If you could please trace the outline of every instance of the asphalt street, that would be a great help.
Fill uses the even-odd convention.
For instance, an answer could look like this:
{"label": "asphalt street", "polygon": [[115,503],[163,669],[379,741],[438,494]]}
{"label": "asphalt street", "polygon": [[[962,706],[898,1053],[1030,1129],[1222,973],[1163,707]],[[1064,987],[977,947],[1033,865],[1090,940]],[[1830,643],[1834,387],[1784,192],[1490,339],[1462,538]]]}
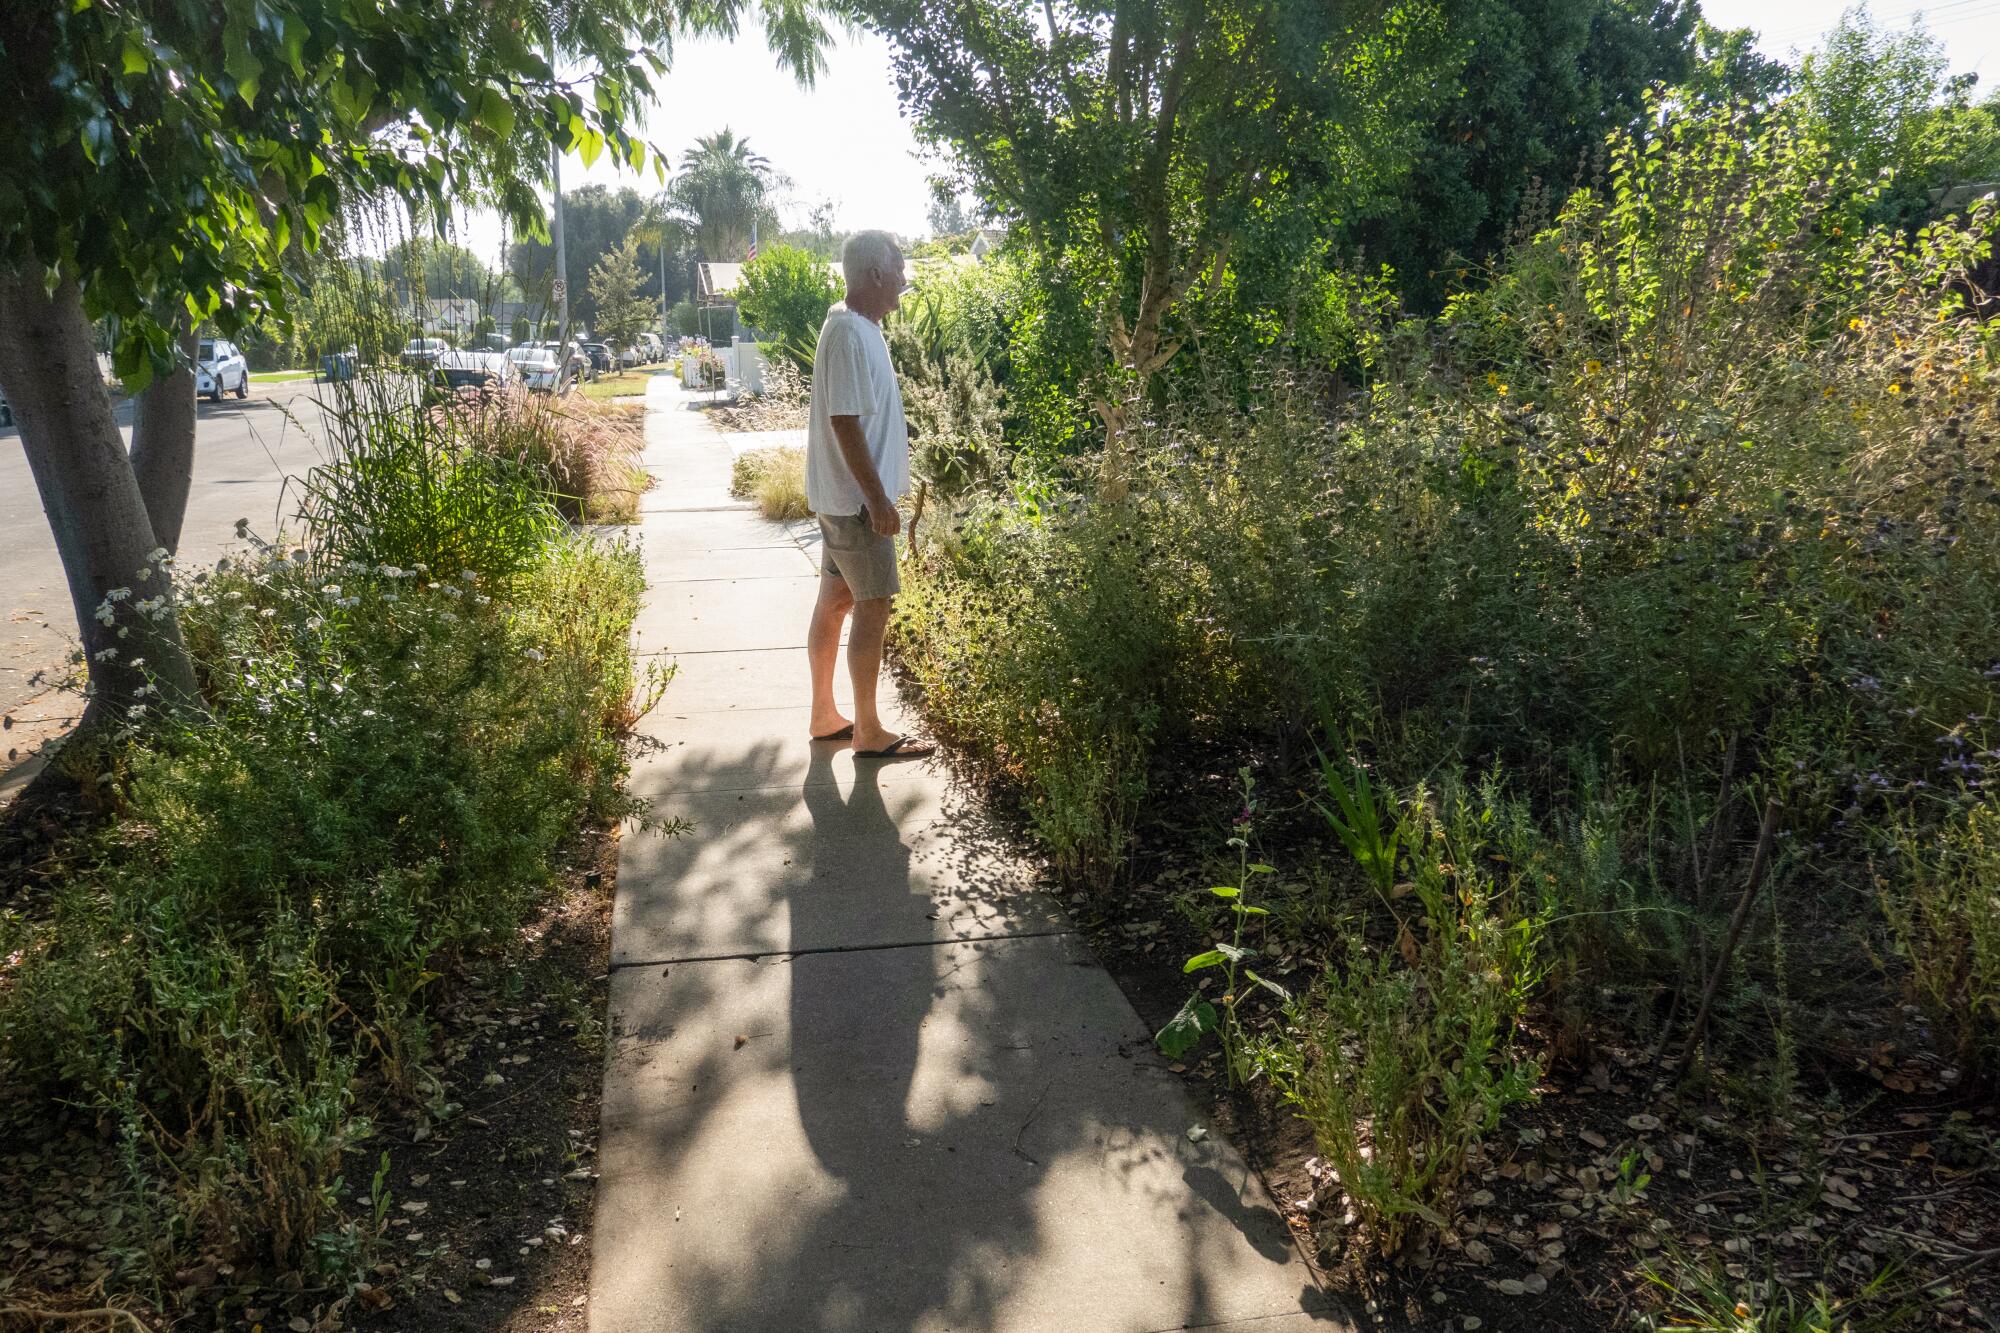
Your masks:
{"label": "asphalt street", "polygon": [[[248,519],[254,531],[267,538],[294,524],[300,479],[321,457],[321,435],[313,381],[253,384],[248,400],[199,401],[194,470],[180,553],[182,569],[199,568],[237,549],[236,520]],[[15,428],[0,429],[0,718],[9,724],[0,746],[0,778],[15,764],[6,761],[8,750],[16,751],[16,762],[78,710],[79,699],[60,688],[77,641],[75,620],[51,532]],[[117,412],[129,445],[131,406],[124,401]]]}

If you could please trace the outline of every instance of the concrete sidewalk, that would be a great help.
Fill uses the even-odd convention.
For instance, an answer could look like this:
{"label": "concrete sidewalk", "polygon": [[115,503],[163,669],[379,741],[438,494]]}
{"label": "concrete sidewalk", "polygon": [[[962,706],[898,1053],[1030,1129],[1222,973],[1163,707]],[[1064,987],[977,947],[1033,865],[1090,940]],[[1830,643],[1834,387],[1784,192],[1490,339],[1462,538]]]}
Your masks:
{"label": "concrete sidewalk", "polygon": [[1276,1333],[1350,1325],[1330,1312],[1255,1178],[1226,1143],[1186,1138],[1197,1118],[1130,1006],[967,796],[928,763],[856,763],[844,747],[808,742],[803,642],[817,574],[798,530],[767,522],[727,496],[730,446],[662,376],[649,399],[647,466],[659,478],[641,521],[651,591],[635,632],[643,652],[672,653],[679,673],[641,731],[654,742],[634,760],[633,791],[695,827],[678,840],[628,833],[621,850],[591,1303],[593,1333],[893,1333],[962,1330],[1141,1333],[1193,1327]]}

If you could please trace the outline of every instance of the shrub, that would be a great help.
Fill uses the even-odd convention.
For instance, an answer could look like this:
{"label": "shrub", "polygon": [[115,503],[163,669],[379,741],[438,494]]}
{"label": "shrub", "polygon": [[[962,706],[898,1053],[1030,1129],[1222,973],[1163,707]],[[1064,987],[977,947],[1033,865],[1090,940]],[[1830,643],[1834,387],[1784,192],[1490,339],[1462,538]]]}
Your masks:
{"label": "shrub", "polygon": [[774,245],[759,252],[757,258],[744,266],[739,305],[740,318],[758,331],[764,341],[797,358],[802,349],[814,347],[830,306],[842,299],[842,291],[824,259],[796,246]]}
{"label": "shrub", "polygon": [[125,1144],[128,1234],[109,1237],[169,1273],[197,1246],[260,1258],[285,1269],[336,1276],[365,1249],[371,1220],[343,1218],[335,1186],[370,1135],[371,1109],[434,1097],[433,1013],[459,966],[506,953],[519,922],[551,883],[558,851],[582,824],[627,814],[618,728],[629,720],[635,669],[627,635],[643,584],[637,558],[626,548],[560,537],[501,587],[467,570],[452,578],[271,553],[186,587],[181,620],[207,686],[206,717],[143,729],[113,785],[115,817],[41,919],[25,923],[0,974],[0,1080],[20,1093],[76,1103]]}
{"label": "shrub", "polygon": [[732,467],[731,494],[739,498],[755,499],[763,517],[779,521],[809,518],[812,513],[805,496],[805,454],[801,448],[775,447],[749,451],[736,455]]}

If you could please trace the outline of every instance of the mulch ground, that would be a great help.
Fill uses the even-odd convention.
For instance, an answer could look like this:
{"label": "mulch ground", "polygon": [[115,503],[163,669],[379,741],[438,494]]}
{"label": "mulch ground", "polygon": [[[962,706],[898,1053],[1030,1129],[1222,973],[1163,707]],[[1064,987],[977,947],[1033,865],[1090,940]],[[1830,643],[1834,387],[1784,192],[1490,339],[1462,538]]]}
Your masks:
{"label": "mulch ground", "polygon": [[[348,1215],[368,1227],[380,1206],[382,1221],[363,1286],[351,1294],[319,1292],[214,1257],[180,1272],[160,1300],[176,1326],[302,1331],[342,1327],[389,1333],[520,1333],[587,1328],[590,1249],[616,834],[599,830],[582,835],[570,854],[567,884],[522,931],[517,955],[490,976],[461,976],[440,1016],[441,1086],[429,1112],[378,1119],[375,1135],[349,1159],[343,1189]],[[131,1328],[130,1324],[5,1314],[7,1306],[73,1312],[101,1304],[102,1285],[117,1259],[105,1242],[124,1220],[117,1155],[89,1121],[0,1099],[0,1333],[21,1329]],[[42,851],[68,811],[44,807],[0,837],[0,872],[10,872],[0,904],[30,902],[49,875]],[[146,1315],[147,1328],[166,1326],[157,1313],[123,1300]]]}

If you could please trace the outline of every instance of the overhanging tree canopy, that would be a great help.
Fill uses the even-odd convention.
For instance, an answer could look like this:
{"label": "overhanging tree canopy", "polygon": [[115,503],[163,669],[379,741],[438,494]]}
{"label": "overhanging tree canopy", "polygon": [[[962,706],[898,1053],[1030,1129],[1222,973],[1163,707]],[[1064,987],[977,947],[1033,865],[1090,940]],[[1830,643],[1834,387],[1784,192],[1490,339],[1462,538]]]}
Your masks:
{"label": "overhanging tree canopy", "polygon": [[1097,408],[1108,426],[1107,479],[1115,488],[1123,398],[1166,364],[1179,349],[1166,317],[1204,273],[1219,270],[1242,227],[1277,210],[1309,208],[1336,216],[1395,177],[1412,154],[1429,111],[1450,93],[1463,52],[1449,22],[1451,5],[1395,0],[1328,0],[1306,5],[1267,0],[979,0],[943,7],[917,0],[858,0],[865,21],[892,41],[900,97],[927,139],[947,150],[983,201],[1023,224],[1043,254],[1088,254],[1099,275],[1103,329],[1118,373],[1100,389]]}

